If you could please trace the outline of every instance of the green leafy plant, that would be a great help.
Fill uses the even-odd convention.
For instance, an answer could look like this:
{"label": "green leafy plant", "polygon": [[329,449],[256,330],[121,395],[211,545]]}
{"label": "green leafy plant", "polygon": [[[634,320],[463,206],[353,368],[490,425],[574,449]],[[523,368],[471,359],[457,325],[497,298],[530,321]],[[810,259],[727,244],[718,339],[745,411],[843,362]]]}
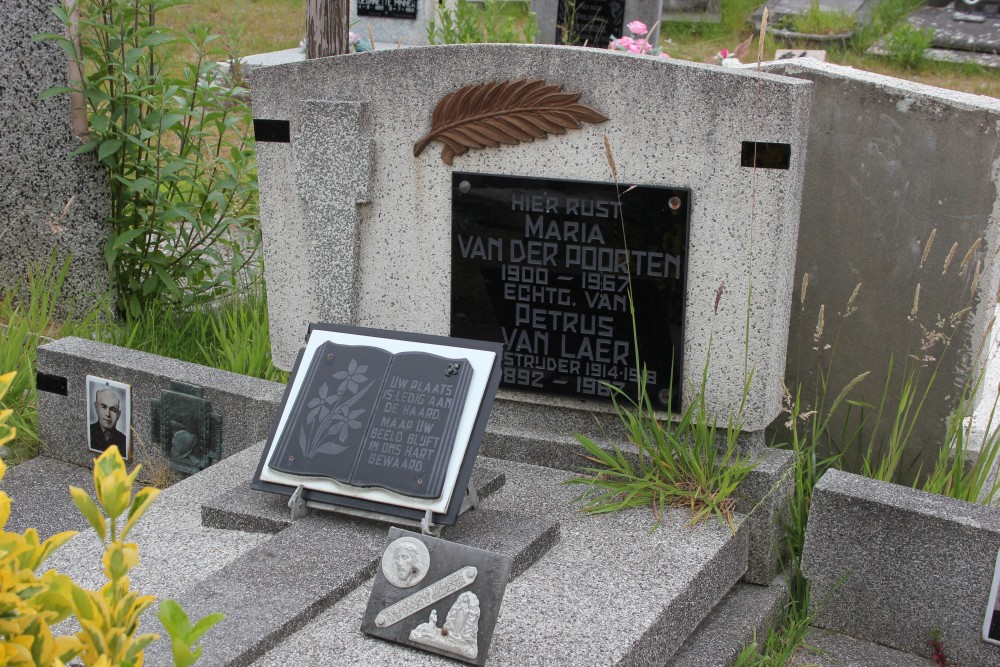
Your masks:
{"label": "green leafy plant", "polygon": [[787,16],[778,26],[799,33],[814,35],[835,35],[852,32],[856,28],[857,24],[855,17],[841,10],[833,11],[821,9],[819,2],[813,1],[804,13]]}
{"label": "green leafy plant", "polygon": [[[753,374],[752,370],[746,369],[739,410],[729,415],[724,446],[720,447],[717,435],[717,420],[707,414],[705,393],[711,356],[711,343],[698,390],[691,386],[693,396],[688,406],[676,420],[661,421],[652,405],[647,388],[647,371],[640,358],[631,268],[626,264],[626,288],[631,322],[635,367],[637,371],[637,394],[634,400],[619,386],[604,382],[612,399],[614,413],[625,429],[628,439],[637,449],[637,461],[612,442],[610,452],[580,433],[575,435],[593,466],[583,468],[584,476],[571,478],[567,483],[589,487],[576,500],[584,502],[584,511],[601,513],[636,507],[651,507],[657,526],[666,507],[688,507],[692,513],[691,524],[713,516],[736,532],[733,517],[736,501],[734,495],[740,483],[756,465],[738,451],[738,437],[742,430],[742,417]],[[605,135],[604,143],[607,160],[617,189],[618,171],[609,139]],[[618,215],[627,254],[627,237],[624,219]],[[672,395],[675,388],[671,382],[668,392]]]}
{"label": "green leafy plant", "polygon": [[596,465],[581,470],[588,475],[570,479],[567,483],[590,487],[577,499],[585,502],[584,509],[594,514],[635,507],[651,507],[658,525],[665,507],[688,507],[692,513],[691,524],[713,516],[734,530],[735,493],[740,483],[755,466],[747,456],[738,454],[737,439],[741,429],[740,419],[730,417],[725,433],[725,446],[720,450],[717,439],[717,421],[708,416],[704,397],[707,372],[706,364],[701,385],[690,404],[676,421],[661,422],[648,396],[644,368],[641,374],[637,398],[633,399],[617,386],[605,383],[612,396],[615,414],[627,431],[628,439],[639,450],[636,463],[616,445],[612,444],[610,453],[586,436],[577,434],[576,438],[585,449],[587,460]]}
{"label": "green leafy plant", "polygon": [[36,349],[46,336],[102,334],[109,325],[106,305],[101,301],[78,316],[74,316],[72,308],[64,308],[70,315],[62,322],[56,320],[56,310],[63,284],[68,273],[70,258],[60,263],[54,250],[46,265],[31,265],[25,278],[27,284],[16,286],[6,292],[0,300],[0,367],[18,370],[6,396],[0,400],[0,407],[12,408],[11,423],[17,428],[18,436],[9,443],[10,459],[15,462],[35,456],[39,444],[37,410],[37,392],[34,384]]}
{"label": "green leafy plant", "polygon": [[[256,215],[257,191],[250,111],[243,99],[244,90],[232,84],[216,62],[226,55],[213,47],[214,36],[204,27],[195,27],[190,34],[177,34],[155,23],[157,12],[179,5],[178,0],[82,0],[78,5],[79,45],[64,35],[39,35],[58,43],[83,72],[82,80],[69,87],[48,89],[42,97],[73,91],[81,92],[86,102],[90,125],[90,140],[76,152],[96,151],[97,158],[109,171],[112,233],[103,250],[114,277],[119,311],[137,315],[147,302],[164,301],[185,306],[232,291],[241,272],[249,265],[259,245]],[[194,62],[178,65],[168,61],[169,47],[185,42],[195,53]],[[71,22],[67,9],[59,5],[52,10],[68,26]]]}
{"label": "green leafy plant", "polygon": [[494,43],[533,43],[538,28],[535,14],[529,11],[526,3],[504,2],[500,0],[484,0],[480,3],[472,3],[467,0],[458,0],[454,9],[449,9],[442,4],[436,5],[435,14],[428,23],[427,30],[429,44]]}
{"label": "green leafy plant", "polygon": [[[139,552],[136,544],[123,541],[158,495],[160,490],[146,486],[133,495],[133,486],[141,466],[128,473],[116,446],[111,446],[94,462],[95,499],[82,489],[70,486],[70,491],[74,502],[105,545],[104,571],[108,581],[98,592],[75,587],[72,592],[72,609],[82,628],[76,635],[82,647],[81,658],[85,665],[141,665],[144,648],[159,637],[153,634],[137,634],[140,615],[157,601],[154,596],[140,595],[130,588],[129,573],[139,563]],[[163,625],[171,636],[176,665],[192,665],[201,651],[190,652],[191,645],[209,628],[224,617],[220,614],[211,614],[196,624],[201,631],[195,635],[187,624],[177,621],[176,604],[166,600],[168,621]],[[187,647],[187,652],[179,651],[178,646]],[[119,529],[119,521],[123,517],[125,522]]]}
{"label": "green leafy plant", "polygon": [[890,59],[901,68],[909,70],[918,70],[926,63],[926,50],[931,46],[933,38],[933,30],[917,28],[909,24],[903,24],[893,29],[885,38],[886,50]]}

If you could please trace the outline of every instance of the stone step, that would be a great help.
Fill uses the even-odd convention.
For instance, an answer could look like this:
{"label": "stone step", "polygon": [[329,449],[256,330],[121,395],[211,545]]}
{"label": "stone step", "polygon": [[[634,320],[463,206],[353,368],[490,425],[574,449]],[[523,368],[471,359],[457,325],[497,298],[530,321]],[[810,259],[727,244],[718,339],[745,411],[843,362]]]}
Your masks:
{"label": "stone step", "polygon": [[783,575],[779,575],[767,586],[744,583],[737,584],[710,613],[684,643],[681,648],[667,663],[667,667],[704,667],[708,665],[730,665],[736,660],[745,645],[756,639],[761,644],[768,632],[779,620],[789,597],[787,585]]}
{"label": "stone step", "polygon": [[[248,481],[202,504],[202,526],[222,529],[273,534],[293,525],[288,505],[289,497],[252,489]],[[503,486],[505,479],[503,472],[485,459],[480,458],[476,463],[471,480],[471,484],[480,500],[490,496]]]}
{"label": "stone step", "polygon": [[[857,639],[838,633],[812,627],[807,635],[802,647],[791,660],[790,667],[898,667],[933,667],[937,664],[928,658],[897,650],[871,642]],[[929,647],[925,655],[930,656]]]}
{"label": "stone step", "polygon": [[[746,569],[747,537],[742,531],[735,536],[714,521],[689,527],[685,511],[668,510],[660,528],[650,533],[654,520],[650,510],[635,510],[592,517],[581,512],[574,500],[581,489],[565,485],[569,473],[523,464],[495,462],[505,470],[506,484],[483,505],[500,512],[529,512],[560,524],[562,540],[507,587],[487,665],[662,665],[734,585]],[[255,662],[253,666],[360,664],[448,665],[451,661],[363,635],[358,628],[372,587],[370,579]]]}

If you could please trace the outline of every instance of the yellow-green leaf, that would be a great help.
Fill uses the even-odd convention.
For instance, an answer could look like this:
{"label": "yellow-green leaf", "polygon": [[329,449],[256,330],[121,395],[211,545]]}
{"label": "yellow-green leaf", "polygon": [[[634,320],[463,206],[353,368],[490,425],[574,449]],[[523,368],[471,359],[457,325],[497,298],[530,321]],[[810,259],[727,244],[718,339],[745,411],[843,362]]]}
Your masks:
{"label": "yellow-green leaf", "polygon": [[70,486],[70,492],[75,504],[97,533],[102,542],[106,542],[107,538],[107,528],[104,516],[88,494],[82,489],[78,487]]}
{"label": "yellow-green leaf", "polygon": [[124,539],[128,533],[158,496],[160,491],[152,487],[145,487],[138,492],[134,497],[130,506],[127,520],[120,537]]}

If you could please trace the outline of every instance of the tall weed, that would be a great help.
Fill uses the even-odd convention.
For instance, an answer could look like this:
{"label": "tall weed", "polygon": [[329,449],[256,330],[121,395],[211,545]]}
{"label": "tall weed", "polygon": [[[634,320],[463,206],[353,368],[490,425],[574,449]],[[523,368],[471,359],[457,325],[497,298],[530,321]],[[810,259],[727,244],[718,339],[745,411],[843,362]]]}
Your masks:
{"label": "tall weed", "polygon": [[[79,42],[55,33],[38,37],[55,41],[79,67],[83,78],[66,87],[48,89],[42,97],[73,91],[82,93],[87,105],[90,138],[77,152],[93,151],[110,173],[110,236],[103,251],[114,278],[119,312],[136,316],[152,303],[166,302],[182,306],[201,303],[235,290],[240,274],[259,247],[256,206],[257,186],[250,109],[241,97],[245,91],[233,85],[216,61],[225,60],[226,54],[212,43],[217,39],[203,27],[194,27],[190,34],[178,34],[156,23],[157,13],[180,4],[178,0],[81,0],[77,5]],[[194,62],[178,65],[169,61],[170,47],[185,42],[195,53]],[[67,8],[61,5],[52,10],[73,32],[73,23]]]}

